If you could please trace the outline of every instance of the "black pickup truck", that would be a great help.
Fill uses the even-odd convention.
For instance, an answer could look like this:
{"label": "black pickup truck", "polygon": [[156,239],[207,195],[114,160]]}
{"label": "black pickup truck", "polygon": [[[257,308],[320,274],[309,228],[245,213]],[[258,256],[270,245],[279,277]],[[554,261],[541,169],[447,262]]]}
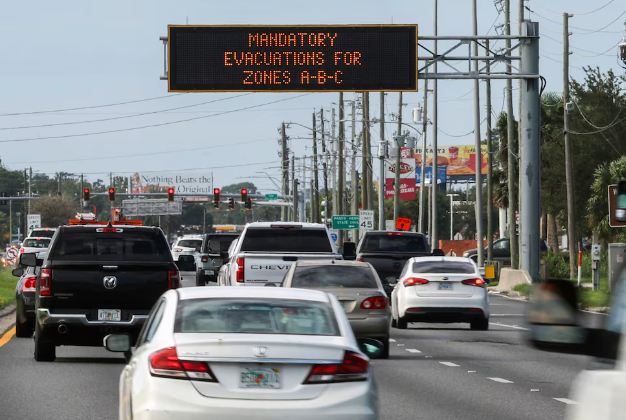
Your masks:
{"label": "black pickup truck", "polygon": [[443,251],[436,249],[431,252],[426,236],[421,233],[393,231],[369,231],[364,234],[359,243],[356,251],[357,257],[357,261],[367,262],[372,264],[388,294],[390,294],[390,288],[385,278],[389,277],[399,278],[407,260],[413,257],[443,255]]}
{"label": "black pickup truck", "polygon": [[[165,291],[179,287],[179,271],[174,263],[164,233],[157,227],[114,225],[97,225],[62,226],[55,232],[48,252],[41,264],[40,275],[36,282],[35,303],[35,347],[34,356],[37,361],[55,361],[57,346],[102,346],[104,336],[116,332],[127,332],[134,343],[153,305]],[[38,265],[35,254],[23,254],[20,262],[28,267]]]}

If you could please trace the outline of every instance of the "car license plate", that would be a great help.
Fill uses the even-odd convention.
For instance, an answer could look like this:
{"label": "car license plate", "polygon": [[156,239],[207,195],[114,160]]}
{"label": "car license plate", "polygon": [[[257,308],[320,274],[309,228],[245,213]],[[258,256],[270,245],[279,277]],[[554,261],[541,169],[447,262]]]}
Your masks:
{"label": "car license plate", "polygon": [[98,309],[98,321],[121,321],[121,310],[102,309]]}
{"label": "car license plate", "polygon": [[451,290],[453,289],[453,285],[452,284],[448,284],[442,283],[444,284],[439,284],[438,289],[441,290]]}
{"label": "car license plate", "polygon": [[215,272],[212,270],[205,270],[205,275],[215,275]]}
{"label": "car license plate", "polygon": [[239,385],[240,388],[253,388],[276,389],[281,389],[281,384],[280,369],[262,368],[241,368],[240,372]]}

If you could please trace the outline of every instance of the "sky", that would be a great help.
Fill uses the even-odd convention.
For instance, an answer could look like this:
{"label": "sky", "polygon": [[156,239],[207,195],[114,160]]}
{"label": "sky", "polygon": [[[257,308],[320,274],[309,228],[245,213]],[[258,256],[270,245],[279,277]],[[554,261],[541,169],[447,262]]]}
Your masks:
{"label": "sky", "polygon": [[[107,179],[110,172],[122,176],[151,171],[213,172],[215,187],[246,181],[254,182],[263,192],[276,192],[275,179],[280,177],[278,131],[282,121],[311,125],[313,111],[337,109],[338,93],[256,93],[239,97],[240,93],[167,93],[167,82],[158,79],[163,73],[163,45],[158,38],[167,34],[167,24],[418,24],[421,35],[433,35],[434,0],[297,0],[177,0],[111,0],[103,2],[33,0],[4,3],[0,21],[2,35],[0,77],[3,82],[0,97],[0,158],[4,166],[16,170],[31,167],[35,173],[66,172],[85,175],[89,180]],[[623,37],[626,6],[622,0],[590,2],[581,0],[527,0],[525,18],[540,22],[540,72],[547,80],[547,91],[562,92],[563,12],[570,12],[571,78],[583,80],[583,65],[623,73],[617,62],[617,45]],[[439,145],[474,144],[473,81],[443,81],[439,83]],[[439,35],[472,35],[471,0],[439,0]],[[478,34],[495,34],[505,17],[493,0],[478,0]],[[289,126],[290,147],[296,156],[312,155],[309,130],[295,125]],[[404,93],[404,121],[411,120],[411,110],[423,101],[422,80],[416,93]],[[504,81],[492,82],[492,110],[496,115],[504,108]],[[398,112],[398,93],[388,92],[385,101],[386,116]],[[512,33],[517,35],[518,1],[511,0]],[[371,114],[379,113],[379,93],[371,93]],[[481,83],[481,121],[485,116],[485,83]],[[378,144],[378,126],[372,128],[373,147]],[[393,128],[387,123],[385,137],[391,139]],[[40,111],[93,107],[61,112]],[[99,106],[126,102],[135,103],[93,108]],[[203,116],[207,117],[185,122],[178,121]],[[254,105],[258,107],[240,111],[235,110]],[[438,51],[444,51],[447,44],[442,42]],[[346,101],[355,95],[346,92]],[[484,138],[484,122],[480,131]],[[106,119],[110,121],[83,122]]]}

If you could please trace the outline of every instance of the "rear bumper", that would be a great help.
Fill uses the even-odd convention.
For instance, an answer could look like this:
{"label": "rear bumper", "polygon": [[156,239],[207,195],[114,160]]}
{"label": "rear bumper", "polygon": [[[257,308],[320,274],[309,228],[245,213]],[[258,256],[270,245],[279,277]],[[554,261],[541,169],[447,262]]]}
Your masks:
{"label": "rear bumper", "polygon": [[130,320],[126,321],[89,321],[86,314],[51,314],[49,310],[40,308],[36,310],[36,318],[42,328],[45,329],[64,324],[68,326],[95,327],[109,326],[131,328],[141,328],[147,319],[149,315],[132,315]]}
{"label": "rear bumper", "polygon": [[349,322],[356,338],[384,338],[389,336],[390,332],[390,315],[386,314],[385,316],[373,317],[362,319],[349,319]]}
{"label": "rear bumper", "polygon": [[472,310],[473,308],[419,308],[419,310],[414,310],[410,309],[405,312],[404,319],[410,322],[452,323],[463,322],[471,322],[475,320],[485,318],[486,316],[483,310],[479,308],[475,308],[477,310]]}
{"label": "rear bumper", "polygon": [[489,309],[488,296],[485,289],[475,291],[473,296],[469,297],[422,297],[414,295],[406,297],[400,302],[398,309],[398,315],[408,321],[419,322],[439,322],[443,323],[454,322],[469,322],[478,318],[489,318]]}

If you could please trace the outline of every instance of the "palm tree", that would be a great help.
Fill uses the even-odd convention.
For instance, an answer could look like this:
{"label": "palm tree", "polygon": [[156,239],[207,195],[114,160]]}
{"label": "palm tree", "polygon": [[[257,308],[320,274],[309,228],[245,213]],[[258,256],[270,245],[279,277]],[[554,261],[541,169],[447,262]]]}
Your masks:
{"label": "palm tree", "polygon": [[594,172],[594,178],[591,187],[591,195],[587,203],[587,218],[590,229],[598,232],[600,238],[610,240],[618,234],[618,231],[609,226],[608,204],[608,186],[612,184],[616,184],[619,180],[626,179],[626,156],[623,156],[618,159],[609,163],[600,165]]}

